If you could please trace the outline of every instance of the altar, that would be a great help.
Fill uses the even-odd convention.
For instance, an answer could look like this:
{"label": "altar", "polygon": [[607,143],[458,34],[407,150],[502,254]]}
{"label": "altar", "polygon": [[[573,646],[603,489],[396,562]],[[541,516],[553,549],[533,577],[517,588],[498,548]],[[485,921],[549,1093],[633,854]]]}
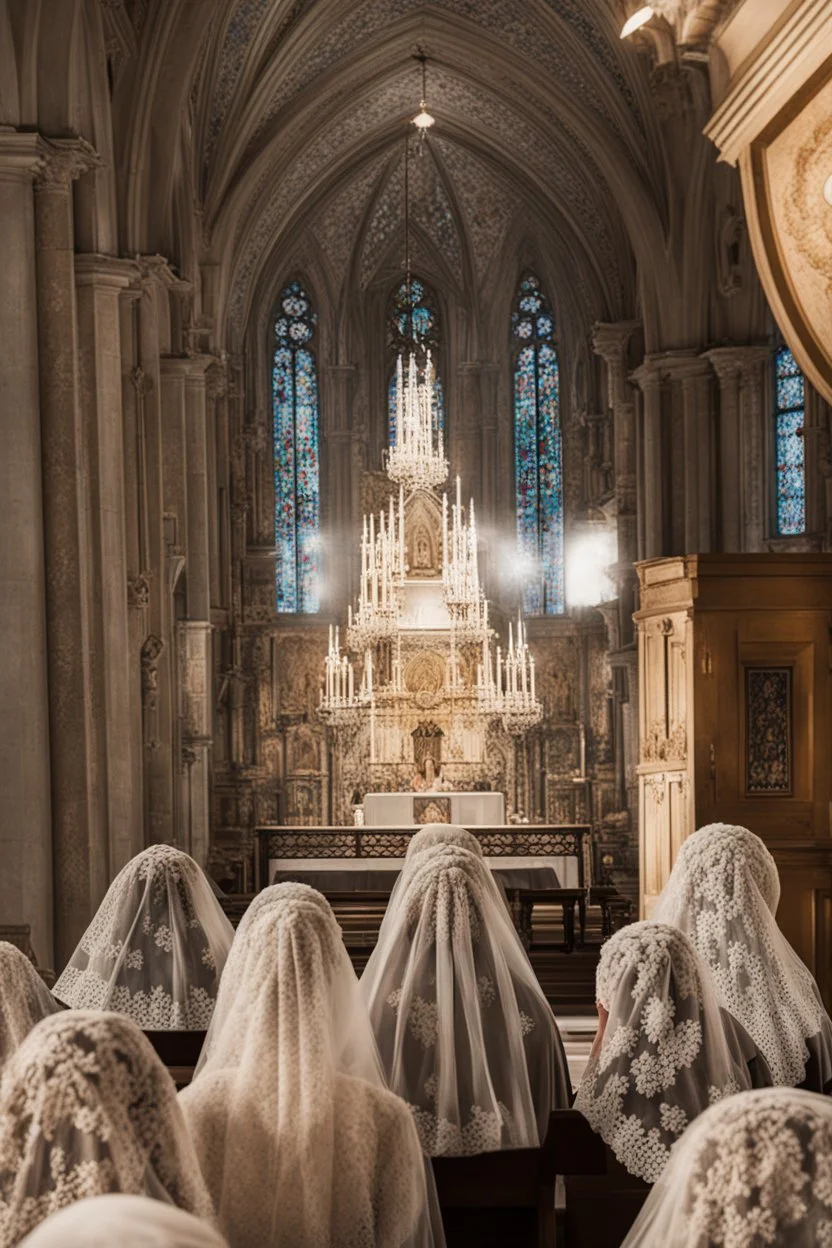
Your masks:
{"label": "altar", "polygon": [[[402,866],[408,845],[417,827],[388,824],[383,827],[265,827],[257,828],[256,889],[289,880],[307,883],[327,894],[334,893],[389,892]],[[587,825],[506,825],[475,828],[486,861],[506,889],[585,888],[587,876],[585,868],[590,830]],[[475,794],[479,797],[500,796],[493,794]],[[421,795],[403,794],[390,796],[412,797]]]}
{"label": "altar", "polygon": [[502,792],[427,792],[369,793],[365,795],[363,805],[365,827],[389,827],[422,826],[428,823],[448,823],[466,827],[494,827],[505,823],[505,800]]}

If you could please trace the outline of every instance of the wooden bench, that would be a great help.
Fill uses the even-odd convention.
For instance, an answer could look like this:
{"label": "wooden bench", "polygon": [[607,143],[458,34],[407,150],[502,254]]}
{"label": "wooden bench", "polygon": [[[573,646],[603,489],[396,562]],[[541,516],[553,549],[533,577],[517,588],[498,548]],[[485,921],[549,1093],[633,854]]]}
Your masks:
{"label": "wooden bench", "polygon": [[606,1148],[581,1114],[573,1110],[558,1110],[551,1113],[546,1139],[541,1147],[486,1153],[468,1157],[439,1157],[432,1160],[448,1248],[556,1248],[555,1180],[558,1174],[599,1175],[606,1171]]}
{"label": "wooden bench", "polygon": [[186,1086],[191,1082],[204,1042],[206,1030],[145,1030],[144,1034],[171,1075],[178,1088]]}

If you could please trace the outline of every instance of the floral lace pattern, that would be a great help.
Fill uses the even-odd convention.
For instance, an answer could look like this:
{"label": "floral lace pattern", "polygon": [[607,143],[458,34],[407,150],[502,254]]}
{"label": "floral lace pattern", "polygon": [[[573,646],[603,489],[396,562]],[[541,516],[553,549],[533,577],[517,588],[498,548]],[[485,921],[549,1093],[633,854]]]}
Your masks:
{"label": "floral lace pattern", "polygon": [[607,1008],[608,1016],[600,1048],[588,1063],[574,1103],[630,1173],[654,1183],[666,1165],[673,1145],[691,1121],[715,1099],[751,1085],[742,1055],[724,1028],[719,1007],[707,980],[705,969],[687,938],[677,929],[649,921],[626,926],[604,945],[597,971],[597,1000]]}
{"label": "floral lace pattern", "polygon": [[117,876],[54,989],[57,997],[74,1008],[115,1010],[132,1018],[144,1029],[205,1029],[210,1021],[221,972],[234,933],[197,863],[181,851],[169,845],[153,845],[136,857]]}
{"label": "floral lace pattern", "polygon": [[704,1244],[728,1248],[763,1248],[768,1245],[787,1245],[791,1248],[832,1245],[832,1104],[824,1097],[783,1087],[743,1093],[724,1100],[701,1115],[675,1149],[662,1181],[654,1190],[625,1243],[630,1248],[666,1243],[678,1248],[697,1248]]}
{"label": "floral lace pattern", "polygon": [[684,842],[653,917],[685,931],[708,966],[721,1004],[744,1026],[769,1065],[775,1083],[793,1086],[803,1082],[808,1052],[806,1041],[817,1037],[825,1079],[832,1079],[832,1027],[811,975],[780,932],[774,918],[780,890],[776,864],[761,840],[745,828],[715,823],[699,830]]}
{"label": "floral lace pattern", "polygon": [[391,898],[382,932],[361,982],[385,1070],[393,1090],[410,1105],[423,1147],[432,1155],[455,1154],[538,1144],[552,1108],[569,1103],[566,1063],[554,1019],[481,852],[473,853],[463,845],[435,840],[423,847],[401,873],[398,896]]}
{"label": "floral lace pattern", "polygon": [[0,942],[0,1073],[9,1058],[37,1022],[58,1010],[57,1004],[33,965],[18,948],[6,942]]}
{"label": "floral lace pattern", "polygon": [[83,1197],[117,1191],[162,1197],[200,1216],[211,1217],[211,1207],[177,1103],[173,1082],[147,1041],[133,1024],[118,1015],[67,1011],[44,1020],[30,1034],[7,1065],[0,1088],[0,1246],[9,1248],[52,1212]]}

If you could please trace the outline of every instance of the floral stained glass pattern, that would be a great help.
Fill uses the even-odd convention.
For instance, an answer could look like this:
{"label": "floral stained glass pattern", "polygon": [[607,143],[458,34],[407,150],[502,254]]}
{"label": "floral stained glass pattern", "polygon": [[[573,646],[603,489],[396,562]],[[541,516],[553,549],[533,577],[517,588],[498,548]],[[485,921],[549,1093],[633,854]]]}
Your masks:
{"label": "floral stained glass pattern", "polygon": [[319,534],[320,516],[317,371],[312,345],[317,318],[307,294],[299,281],[292,281],[281,293],[274,325],[275,344],[272,377],[274,440],[276,571],[276,604],[278,613],[316,613],[319,609],[320,544]]}
{"label": "floral stained glass pattern", "polygon": [[554,318],[536,277],[528,273],[521,280],[512,320],[514,351],[514,378],[513,383],[516,510],[518,543],[524,567],[531,570],[524,591],[524,609],[527,614],[559,614],[565,610],[562,450],[559,403],[559,374]]}
{"label": "floral stained glass pattern", "polygon": [[792,726],[791,667],[746,667],[747,756],[746,763],[746,792],[750,795],[789,795],[792,791],[791,761],[792,751]]}
{"label": "floral stained glass pattern", "polygon": [[777,351],[775,359],[775,401],[776,501],[777,533],[784,536],[805,533],[805,442],[804,435],[805,413],[804,379],[791,351],[784,347]]}
{"label": "floral stained glass pattern", "polygon": [[[421,381],[427,351],[431,351],[434,370],[434,400],[433,415],[435,432],[444,427],[444,398],[441,380],[436,370],[436,353],[439,343],[439,319],[434,298],[420,279],[414,277],[400,284],[392,298],[388,320],[388,339],[396,359],[402,354],[405,368],[410,354],[415,353]],[[396,417],[395,398],[396,380],[395,360],[388,388],[389,442],[392,447],[396,434]]]}

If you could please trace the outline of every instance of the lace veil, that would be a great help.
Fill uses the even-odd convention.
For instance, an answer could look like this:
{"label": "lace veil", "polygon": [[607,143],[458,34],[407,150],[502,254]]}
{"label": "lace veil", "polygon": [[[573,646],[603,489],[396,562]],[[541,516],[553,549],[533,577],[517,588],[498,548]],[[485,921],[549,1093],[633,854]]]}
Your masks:
{"label": "lace veil", "polygon": [[118,873],[55,987],[55,997],[75,1009],[111,1009],[128,1016],[145,1030],[198,1030],[207,1028],[213,1011],[220,976],[234,933],[199,865],[183,851],[168,845],[153,845],[136,856]]}
{"label": "lace veil", "polygon": [[223,1229],[234,1248],[347,1248],[417,1246],[433,1244],[424,1166],[416,1132],[406,1107],[383,1086],[377,1054],[354,972],[330,906],[320,894],[306,885],[286,883],[263,890],[241,921],[222,979],[217,1005],[194,1081],[179,1095]]}
{"label": "lace veil", "polygon": [[115,1244],[120,1248],[227,1248],[226,1241],[210,1224],[168,1204],[142,1196],[111,1194],[83,1199],[52,1215],[39,1225],[22,1243],[20,1248],[113,1248]]}
{"label": "lace veil", "polygon": [[457,843],[425,848],[402,872],[398,897],[392,900],[378,942],[360,982],[390,1086],[409,1103],[427,1155],[462,1155],[513,1147],[536,1146],[542,1140],[552,1108],[568,1106],[569,1088],[566,1062],[556,1023],[483,857]]}
{"label": "lace veil", "polygon": [[66,1011],[44,1019],[28,1035],[6,1066],[0,1086],[0,1248],[10,1248],[50,1214],[86,1196],[115,1192],[152,1196],[204,1217],[212,1217],[212,1209],[177,1100],[174,1084],[146,1038],[134,1024],[120,1015],[101,1012]]}
{"label": "lace veil", "polygon": [[655,1245],[690,1248],[719,1244],[720,1248],[828,1248],[832,1243],[832,1102],[828,1097],[789,1088],[772,1088],[734,1095],[702,1114],[675,1147],[668,1166],[649,1197],[622,1248],[651,1248]]}
{"label": "lace veil", "polygon": [[45,1017],[57,1011],[59,1007],[29,959],[16,947],[6,942],[0,942],[0,1073],[9,1058],[36,1023]]}
{"label": "lace veil", "polygon": [[613,935],[602,948],[596,979],[596,999],[609,1012],[600,1048],[590,1057],[574,1102],[629,1173],[653,1184],[662,1173],[676,1139],[709,1104],[752,1085],[738,1037],[723,1022],[721,1011],[706,971],[689,940],[675,928],[650,921],[631,924]]}
{"label": "lace veil", "polygon": [[721,1004],[743,1025],[769,1064],[774,1083],[792,1086],[802,1083],[809,1054],[806,1041],[814,1041],[822,1087],[832,1081],[832,1027],[811,974],[778,928],[774,917],[781,892],[775,861],[760,839],[745,828],[716,823],[696,831],[683,844],[652,917],[678,927],[688,935],[709,968]]}

